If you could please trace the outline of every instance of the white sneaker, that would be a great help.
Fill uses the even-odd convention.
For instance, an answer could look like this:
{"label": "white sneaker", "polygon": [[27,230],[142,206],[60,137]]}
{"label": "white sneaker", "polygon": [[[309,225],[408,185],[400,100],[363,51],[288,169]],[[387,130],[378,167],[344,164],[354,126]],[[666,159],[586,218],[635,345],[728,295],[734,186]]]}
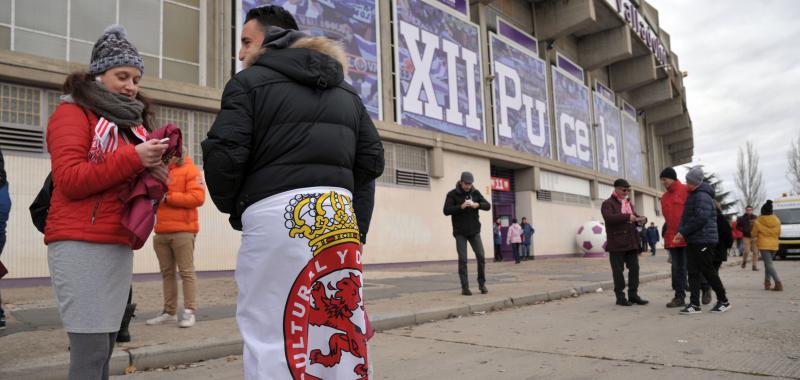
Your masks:
{"label": "white sneaker", "polygon": [[175,315],[171,315],[165,312],[161,312],[163,313],[153,318],[146,321],[147,326],[148,325],[158,325],[164,322],[171,321],[177,321],[177,316]]}
{"label": "white sneaker", "polygon": [[184,328],[192,327],[195,323],[196,322],[196,318],[194,312],[191,310],[185,310],[183,314],[182,319],[178,322],[179,327]]}

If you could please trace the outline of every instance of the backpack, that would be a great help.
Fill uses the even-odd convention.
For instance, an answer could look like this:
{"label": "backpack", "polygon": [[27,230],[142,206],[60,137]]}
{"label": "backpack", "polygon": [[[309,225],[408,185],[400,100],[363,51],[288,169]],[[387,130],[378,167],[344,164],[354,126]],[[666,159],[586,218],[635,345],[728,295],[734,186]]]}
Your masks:
{"label": "backpack", "polygon": [[51,171],[46,178],[42,187],[33,202],[29,207],[32,222],[38,231],[44,233],[52,196],[53,188],[52,173]]}

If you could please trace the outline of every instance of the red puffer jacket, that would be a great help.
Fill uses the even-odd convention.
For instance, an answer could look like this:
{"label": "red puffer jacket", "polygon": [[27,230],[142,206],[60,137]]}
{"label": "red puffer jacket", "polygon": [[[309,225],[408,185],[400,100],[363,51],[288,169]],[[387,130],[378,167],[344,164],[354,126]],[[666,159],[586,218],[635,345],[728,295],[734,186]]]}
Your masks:
{"label": "red puffer jacket", "polygon": [[45,231],[45,243],[68,240],[113,244],[131,245],[129,233],[121,224],[123,204],[119,196],[121,190],[125,189],[144,168],[134,146],[120,139],[118,150],[107,155],[102,163],[89,163],[88,155],[98,117],[90,111],[71,103],[60,103],[49,120],[46,139],[51,157],[54,188]]}
{"label": "red puffer jacket", "polygon": [[681,182],[677,179],[667,190],[662,196],[661,201],[662,211],[666,221],[667,229],[664,235],[664,242],[665,248],[674,248],[687,246],[685,242],[673,243],[673,240],[678,231],[688,194],[688,188]]}

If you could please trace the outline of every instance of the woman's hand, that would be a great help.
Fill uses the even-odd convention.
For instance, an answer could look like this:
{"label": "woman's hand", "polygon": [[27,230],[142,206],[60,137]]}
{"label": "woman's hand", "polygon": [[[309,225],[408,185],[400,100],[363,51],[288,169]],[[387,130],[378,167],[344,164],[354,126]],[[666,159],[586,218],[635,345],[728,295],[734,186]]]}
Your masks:
{"label": "woman's hand", "polygon": [[150,169],[160,165],[166,167],[161,160],[163,155],[168,147],[168,144],[163,144],[158,141],[160,140],[153,139],[136,145],[135,149],[144,167]]}
{"label": "woman's hand", "polygon": [[148,168],[148,169],[153,176],[160,181],[165,184],[167,184],[169,179],[169,170],[166,164],[160,162],[160,164],[156,166]]}

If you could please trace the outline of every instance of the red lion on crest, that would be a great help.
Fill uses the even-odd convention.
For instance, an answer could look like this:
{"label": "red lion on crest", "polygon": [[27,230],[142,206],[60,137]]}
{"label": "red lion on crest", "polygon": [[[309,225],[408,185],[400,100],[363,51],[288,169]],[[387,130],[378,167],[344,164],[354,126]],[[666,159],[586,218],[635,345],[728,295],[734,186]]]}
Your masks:
{"label": "red lion on crest", "polygon": [[309,323],[315,326],[327,326],[342,332],[332,335],[329,340],[329,355],[323,355],[321,350],[317,349],[311,350],[310,359],[311,364],[319,363],[326,367],[331,367],[339,363],[341,359],[342,352],[349,352],[355,357],[365,359],[364,363],[355,366],[354,373],[362,377],[366,377],[368,373],[368,368],[365,356],[366,350],[366,337],[362,329],[350,320],[354,310],[358,309],[362,299],[360,295],[361,281],[360,277],[350,273],[349,277],[343,278],[337,282],[335,288],[332,284],[328,284],[328,289],[336,291],[333,297],[328,297],[322,283],[317,282],[313,285],[311,293],[314,303],[310,310]]}

